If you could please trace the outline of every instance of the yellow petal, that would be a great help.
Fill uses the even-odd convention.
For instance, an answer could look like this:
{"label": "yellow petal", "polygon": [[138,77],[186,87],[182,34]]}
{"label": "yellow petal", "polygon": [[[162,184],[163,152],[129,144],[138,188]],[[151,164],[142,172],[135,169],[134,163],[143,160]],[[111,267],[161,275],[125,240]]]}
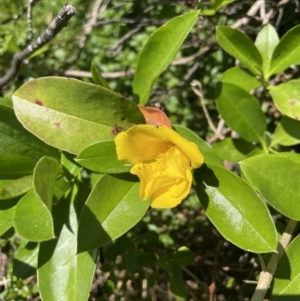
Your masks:
{"label": "yellow petal", "polygon": [[159,133],[158,128],[151,125],[138,125],[132,127],[126,132],[120,132],[115,139],[117,154],[119,160],[124,160],[129,162],[134,165],[140,162],[147,161],[152,161],[160,154],[167,151],[173,144],[162,137]]}
{"label": "yellow petal", "polygon": [[152,196],[155,192],[164,187],[168,187],[168,188],[176,183],[176,180],[166,177],[164,172],[158,169],[158,165],[157,161],[152,163],[146,164],[140,163],[132,167],[130,171],[133,174],[137,175],[139,178],[141,183],[140,190],[140,195],[141,199],[145,200]]}
{"label": "yellow petal", "polygon": [[186,180],[182,180],[178,185],[173,185],[168,188],[170,189],[166,189],[166,187],[164,187],[160,189],[152,196],[150,200],[151,204],[151,207],[156,208],[172,208],[176,206],[182,202],[182,201],[188,194],[189,193],[191,184]]}
{"label": "yellow petal", "polygon": [[125,160],[129,162],[133,165],[143,161],[152,160],[157,157],[160,153],[165,152],[175,144],[187,156],[191,162],[191,164],[194,168],[198,168],[203,164],[204,158],[197,145],[180,136],[178,133],[164,125],[159,127],[157,127],[150,125],[137,125],[132,127],[126,132],[120,133],[115,139],[117,150],[118,160]]}
{"label": "yellow petal", "polygon": [[188,157],[191,162],[191,164],[194,168],[198,168],[199,167],[203,164],[204,160],[204,158],[197,145],[194,143],[187,140],[178,134],[178,133],[171,129],[166,126],[160,126],[159,129],[163,137],[174,144]]}
{"label": "yellow petal", "polygon": [[164,160],[165,161],[164,166],[167,176],[171,178],[185,178],[186,176],[186,170],[191,168],[190,167],[190,162],[186,155],[179,150],[177,146],[174,146],[166,152]]}

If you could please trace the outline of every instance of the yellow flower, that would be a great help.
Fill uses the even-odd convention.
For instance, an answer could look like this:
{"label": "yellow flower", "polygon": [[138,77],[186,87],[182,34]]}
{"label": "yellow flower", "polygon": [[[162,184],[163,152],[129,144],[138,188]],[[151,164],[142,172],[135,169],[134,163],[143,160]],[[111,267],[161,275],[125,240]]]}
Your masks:
{"label": "yellow flower", "polygon": [[193,179],[192,169],[200,167],[203,163],[204,158],[199,150],[197,145],[183,138],[176,132],[165,125],[158,127],[148,125],[138,125],[131,127],[128,131],[119,133],[115,140],[118,159],[127,161],[133,165],[130,172],[138,176],[141,182],[140,191],[140,197],[144,200],[150,198],[151,206],[155,208],[172,208],[179,204],[188,195]]}

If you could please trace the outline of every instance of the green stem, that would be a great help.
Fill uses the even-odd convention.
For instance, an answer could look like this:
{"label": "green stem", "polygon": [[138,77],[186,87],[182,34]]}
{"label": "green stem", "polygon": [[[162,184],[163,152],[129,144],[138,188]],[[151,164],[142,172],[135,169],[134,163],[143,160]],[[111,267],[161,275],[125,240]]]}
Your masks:
{"label": "green stem", "polygon": [[266,268],[266,270],[261,272],[257,286],[255,291],[250,301],[263,301],[272,281],[274,274],[277,268],[278,263],[290,242],[292,238],[292,234],[297,224],[297,221],[289,220],[284,232],[281,237],[280,241],[278,243],[277,248],[277,252],[274,252],[271,257]]}

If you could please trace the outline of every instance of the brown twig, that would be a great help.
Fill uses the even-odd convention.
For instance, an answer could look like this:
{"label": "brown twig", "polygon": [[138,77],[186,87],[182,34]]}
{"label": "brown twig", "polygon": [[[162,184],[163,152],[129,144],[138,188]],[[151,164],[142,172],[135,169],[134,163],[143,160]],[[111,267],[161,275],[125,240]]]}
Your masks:
{"label": "brown twig", "polygon": [[246,25],[250,22],[251,18],[253,18],[257,13],[259,11],[262,4],[262,2],[261,0],[257,0],[247,12],[245,16],[237,20],[231,27],[234,28],[238,28],[242,26],[242,25]]}
{"label": "brown twig", "polygon": [[198,96],[202,106],[205,116],[210,127],[215,134],[216,135],[217,135],[219,139],[224,139],[224,136],[218,132],[212,121],[210,117],[204,101],[202,91],[202,87],[200,82],[196,80],[194,80],[191,84],[192,89],[194,93]]}
{"label": "brown twig", "polygon": [[55,19],[51,23],[48,27],[34,42],[30,44],[22,51],[15,54],[13,58],[11,67],[8,71],[4,76],[0,78],[0,88],[12,81],[17,74],[19,70],[24,59],[31,55],[34,51],[40,48],[47,43],[61,31],[67,25],[69,21],[76,13],[76,9],[70,4],[65,4]]}
{"label": "brown twig", "polygon": [[102,4],[102,0],[97,0],[93,3],[92,7],[93,7],[89,20],[85,26],[84,27],[84,32],[82,36],[80,37],[79,42],[79,48],[82,49],[83,49],[85,45],[89,35],[90,35],[97,21],[97,20],[99,13],[100,8]]}
{"label": "brown twig", "polygon": [[[113,72],[101,73],[101,75],[105,78],[118,78],[126,76],[133,75],[135,71],[131,70],[127,70],[129,71],[121,71]],[[92,78],[92,73],[88,71],[70,70],[68,70],[64,72],[65,77],[66,76],[77,77],[81,77]]]}

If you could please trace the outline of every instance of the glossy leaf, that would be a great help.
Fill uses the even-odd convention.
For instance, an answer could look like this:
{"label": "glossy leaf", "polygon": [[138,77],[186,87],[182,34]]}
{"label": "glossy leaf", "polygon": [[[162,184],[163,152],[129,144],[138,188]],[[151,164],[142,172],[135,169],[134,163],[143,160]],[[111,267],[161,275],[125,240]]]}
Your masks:
{"label": "glossy leaf", "polygon": [[291,118],[298,120],[300,119],[300,80],[291,80],[281,84],[277,86],[269,86],[268,88],[270,93],[273,98],[275,104],[279,111],[285,115]]}
{"label": "glossy leaf", "polygon": [[220,82],[233,84],[247,91],[249,91],[253,89],[257,88],[262,85],[261,84],[259,80],[245,68],[238,67],[234,67],[227,70],[221,75],[220,80]]}
{"label": "glossy leaf", "polygon": [[22,238],[33,241],[41,241],[49,239],[54,238],[52,219],[51,214],[42,202],[36,193],[33,188],[25,195],[21,198],[16,207],[14,212],[13,221],[14,227],[16,231]]}
{"label": "glossy leaf", "polygon": [[293,161],[298,164],[300,164],[300,154],[291,152],[282,152],[277,155],[279,156],[285,157]]}
{"label": "glossy leaf", "polygon": [[231,55],[237,59],[255,75],[261,74],[262,60],[261,55],[250,38],[243,34],[241,31],[224,26],[218,26],[216,31],[217,37],[217,41],[222,48]]}
{"label": "glossy leaf", "polygon": [[275,145],[278,144],[282,145],[287,146],[295,145],[300,143],[300,121],[284,116],[280,121],[276,127],[273,138],[272,139],[271,145]]}
{"label": "glossy leaf", "polygon": [[252,151],[257,148],[256,146],[240,138],[235,139],[231,138],[228,137],[223,140],[216,143],[213,146],[214,151],[224,160],[235,162],[239,161],[243,159]]}
{"label": "glossy leaf", "polygon": [[132,165],[127,162],[118,160],[116,150],[116,146],[114,141],[102,141],[91,145],[86,148],[77,156],[76,161],[84,167],[96,172],[103,173],[120,173],[129,172],[132,166]]}
{"label": "glossy leaf", "polygon": [[299,187],[299,179],[296,175],[300,174],[300,165],[289,159],[281,156],[269,155],[260,155],[243,160],[239,163],[244,176],[247,180],[260,194],[269,204],[282,214],[292,219],[300,220],[299,201],[300,194]]}
{"label": "glossy leaf", "polygon": [[203,155],[204,157],[204,162],[208,164],[218,165],[223,167],[223,164],[220,158],[209,144],[198,136],[197,134],[189,129],[181,125],[173,125],[174,129],[181,135],[188,140],[193,142],[198,145],[199,149]]}
{"label": "glossy leaf", "polygon": [[34,276],[36,273],[38,256],[39,248],[39,244],[34,242],[29,242],[25,244],[18,247],[17,251],[14,257],[13,271],[13,275],[17,277],[22,279],[26,279],[31,276]]}
{"label": "glossy leaf", "polygon": [[218,109],[222,117],[229,126],[241,136],[241,137],[250,142],[259,142],[263,143],[263,135],[266,128],[266,119],[256,98],[241,88],[235,85],[227,83],[219,83],[217,91],[216,101]]}
{"label": "glossy leaf", "polygon": [[276,234],[275,227],[269,212],[264,202],[260,199],[256,193],[245,181],[226,169],[211,165],[201,167],[195,172],[196,188],[196,192],[201,203],[208,217],[221,234],[228,240],[239,247],[245,250],[257,253],[273,252],[276,248]]}
{"label": "glossy leaf", "polygon": [[293,64],[300,63],[300,24],[287,32],[281,39],[279,43],[276,47],[273,53],[271,63],[269,74],[270,75],[279,73],[283,71]]}
{"label": "glossy leaf", "polygon": [[32,188],[32,175],[28,176],[27,176],[14,180],[0,180],[0,200],[9,199],[19,196],[23,195],[24,194]]}
{"label": "glossy leaf", "polygon": [[136,105],[122,96],[100,86],[79,81],[74,79],[54,77],[41,78],[28,82],[15,92],[13,96],[14,106],[16,114],[23,126],[47,143],[58,148],[77,155],[83,149],[93,143],[104,140],[113,140],[116,134],[122,130],[126,129],[137,123],[145,123],[144,119],[140,111]]}
{"label": "glossy leaf", "polygon": [[99,247],[117,238],[126,232],[136,224],[143,217],[149,206],[149,202],[141,200],[139,196],[139,191],[140,183],[136,182],[137,178],[128,174],[113,176],[106,174],[100,178],[94,187],[82,211],[80,219],[78,238],[78,252],[84,251]]}
{"label": "glossy leaf", "polygon": [[80,213],[84,200],[75,188],[68,196],[60,201],[53,209],[53,215],[55,230],[55,239],[41,243],[38,260],[38,284],[42,300],[47,301],[68,300],[77,301],[88,300],[88,296],[94,273],[96,264],[96,250],[79,254],[76,253],[77,246],[78,213]]}
{"label": "glossy leaf", "polygon": [[279,262],[276,272],[274,276],[274,280],[272,288],[272,301],[299,301],[300,273],[299,251],[300,247],[300,235],[291,242],[283,256]]}
{"label": "glossy leaf", "polygon": [[27,157],[24,160],[30,159],[36,163],[40,158],[44,156],[48,156],[53,157],[59,159],[60,155],[58,151],[43,142],[27,131],[17,119],[14,112],[11,108],[2,106],[0,104],[0,154],[13,155],[21,157]]}
{"label": "glossy leaf", "polygon": [[276,30],[271,24],[267,24],[258,34],[256,38],[255,45],[259,51],[262,57],[263,61],[263,65],[262,69],[265,76],[268,74],[272,57],[275,48],[279,42],[279,38]]}
{"label": "glossy leaf", "polygon": [[12,228],[13,224],[13,217],[16,205],[18,202],[18,198],[14,198],[14,199],[5,200],[1,200],[0,203],[0,236],[2,235],[11,228]]}
{"label": "glossy leaf", "polygon": [[35,164],[35,162],[31,159],[26,157],[15,155],[4,154],[0,154],[0,179],[15,179],[26,176],[32,174]]}
{"label": "glossy leaf", "polygon": [[164,71],[174,58],[179,49],[193,26],[198,16],[198,11],[194,11],[184,15],[176,17],[172,19],[155,31],[146,43],[139,55],[133,82],[133,92],[139,96],[140,102],[142,104],[146,104],[148,100],[153,83],[158,76]]}
{"label": "glossy leaf", "polygon": [[94,83],[105,88],[110,89],[106,81],[102,76],[100,72],[94,62],[92,62],[91,67],[92,76]]}
{"label": "glossy leaf", "polygon": [[14,214],[14,226],[18,234],[24,238],[33,241],[43,241],[54,237],[52,217],[51,213],[53,192],[53,188],[58,174],[60,171],[60,165],[54,159],[47,157],[43,157],[37,164],[34,170],[33,179],[33,188],[19,201]]}

